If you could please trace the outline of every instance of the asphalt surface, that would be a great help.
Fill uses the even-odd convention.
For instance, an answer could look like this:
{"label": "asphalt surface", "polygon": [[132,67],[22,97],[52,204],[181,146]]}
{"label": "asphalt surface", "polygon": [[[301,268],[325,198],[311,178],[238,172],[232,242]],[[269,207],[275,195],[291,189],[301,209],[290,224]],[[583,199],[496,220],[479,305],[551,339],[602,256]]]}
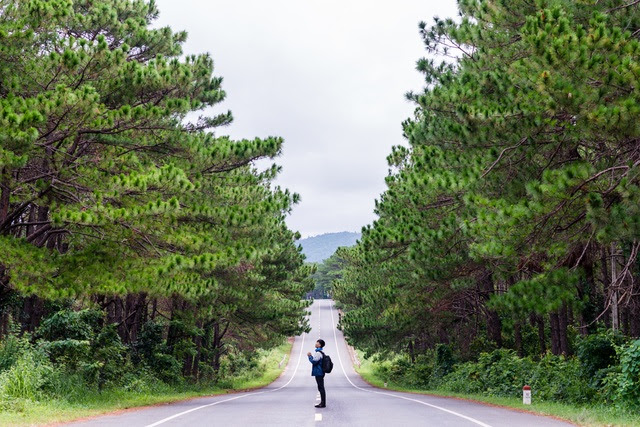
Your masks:
{"label": "asphalt surface", "polygon": [[[193,427],[198,426],[363,426],[480,426],[487,427],[540,426],[568,426],[572,424],[529,414],[460,400],[389,391],[368,386],[355,372],[342,333],[335,327],[338,317],[331,300],[318,300],[312,305],[310,319],[312,331],[296,338],[288,365],[283,375],[268,387],[252,392],[225,395],[198,399],[97,418],[88,421],[72,423],[73,426],[124,426],[128,427],[183,426]],[[313,351],[315,342],[319,337],[326,341],[325,353],[330,355],[334,363],[334,370],[324,378],[327,395],[327,408],[314,408],[319,399],[315,381],[310,375],[311,366],[305,353]]]}

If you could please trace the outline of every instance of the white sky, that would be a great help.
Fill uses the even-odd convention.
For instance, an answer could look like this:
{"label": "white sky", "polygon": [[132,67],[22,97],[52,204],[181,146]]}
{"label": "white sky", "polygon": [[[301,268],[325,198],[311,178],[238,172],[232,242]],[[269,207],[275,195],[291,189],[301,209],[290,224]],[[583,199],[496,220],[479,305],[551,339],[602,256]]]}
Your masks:
{"label": "white sky", "polygon": [[394,1],[338,0],[311,1],[301,0],[156,0],[160,11],[159,25],[187,31],[190,35],[184,49],[187,54],[209,52],[215,61],[215,75],[224,77],[223,88],[228,94],[218,111],[232,110],[234,117],[233,125],[216,132],[238,139],[281,135],[285,140],[283,154],[275,161],[284,168],[276,183],[300,194],[302,198],[287,221],[290,228],[301,232],[304,237],[328,232],[355,231],[374,220],[374,202],[385,189],[384,179],[388,170],[386,158],[394,145],[403,144],[401,123],[413,114],[414,106],[403,98],[406,92],[424,87],[422,76],[415,69],[416,60],[426,55],[417,29],[420,21],[432,22],[432,17],[456,17],[456,0],[398,0]]}

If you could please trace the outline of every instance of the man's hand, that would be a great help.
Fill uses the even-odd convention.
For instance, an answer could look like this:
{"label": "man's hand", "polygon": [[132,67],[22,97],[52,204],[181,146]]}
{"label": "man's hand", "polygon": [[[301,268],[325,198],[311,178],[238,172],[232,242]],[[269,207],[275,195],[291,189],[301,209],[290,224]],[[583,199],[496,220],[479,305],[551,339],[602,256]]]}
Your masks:
{"label": "man's hand", "polygon": [[312,354],[313,353],[309,352],[308,351],[307,356],[311,356]]}

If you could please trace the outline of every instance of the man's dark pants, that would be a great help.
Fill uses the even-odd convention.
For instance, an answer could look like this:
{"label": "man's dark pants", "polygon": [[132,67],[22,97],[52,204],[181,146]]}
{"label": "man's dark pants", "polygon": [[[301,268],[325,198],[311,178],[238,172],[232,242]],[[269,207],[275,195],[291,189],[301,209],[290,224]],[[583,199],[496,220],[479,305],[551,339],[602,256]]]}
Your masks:
{"label": "man's dark pants", "polygon": [[326,403],[326,394],[324,384],[324,374],[321,376],[315,376],[315,377],[317,384],[319,393],[320,391],[321,400],[320,404],[325,405]]}

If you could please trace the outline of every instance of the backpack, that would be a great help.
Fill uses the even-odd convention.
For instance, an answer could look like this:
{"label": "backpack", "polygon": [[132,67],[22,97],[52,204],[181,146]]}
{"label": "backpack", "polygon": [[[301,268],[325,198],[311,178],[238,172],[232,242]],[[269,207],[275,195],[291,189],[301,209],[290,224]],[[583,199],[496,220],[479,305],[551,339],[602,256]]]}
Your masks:
{"label": "backpack", "polygon": [[332,371],[333,367],[333,363],[330,357],[324,354],[326,353],[322,352],[323,351],[319,352],[323,355],[321,366],[324,373],[329,373]]}

